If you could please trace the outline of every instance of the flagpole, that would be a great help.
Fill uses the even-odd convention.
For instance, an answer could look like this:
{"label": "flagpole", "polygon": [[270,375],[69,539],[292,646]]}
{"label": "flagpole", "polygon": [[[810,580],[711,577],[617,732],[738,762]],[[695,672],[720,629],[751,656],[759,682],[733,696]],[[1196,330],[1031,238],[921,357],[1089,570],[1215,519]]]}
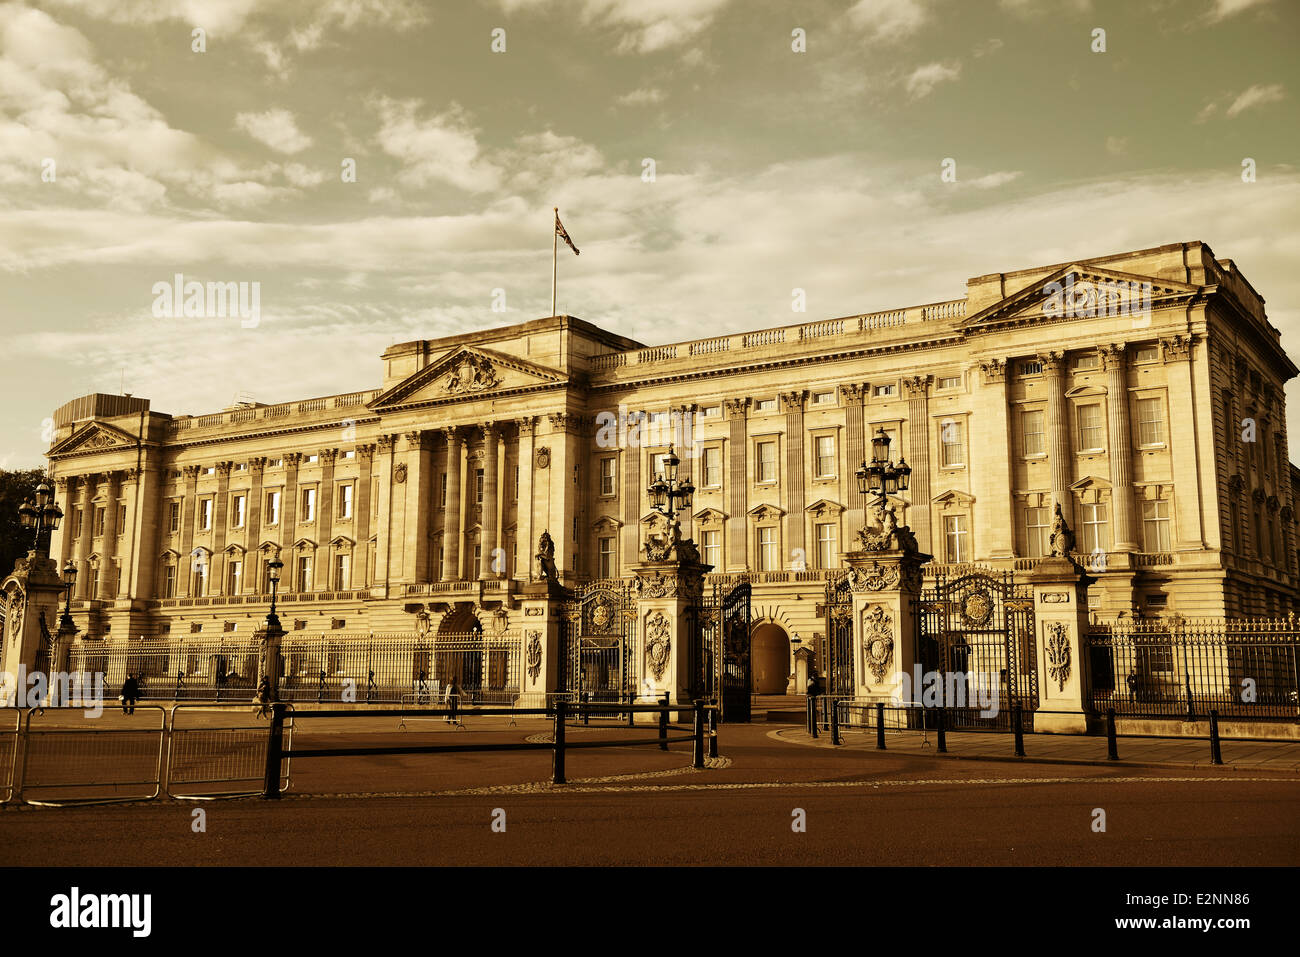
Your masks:
{"label": "flagpole", "polygon": [[[558,245],[558,229],[553,222],[553,266],[552,289],[552,316],[556,315],[556,300]],[[555,222],[558,223],[558,207],[554,207]]]}

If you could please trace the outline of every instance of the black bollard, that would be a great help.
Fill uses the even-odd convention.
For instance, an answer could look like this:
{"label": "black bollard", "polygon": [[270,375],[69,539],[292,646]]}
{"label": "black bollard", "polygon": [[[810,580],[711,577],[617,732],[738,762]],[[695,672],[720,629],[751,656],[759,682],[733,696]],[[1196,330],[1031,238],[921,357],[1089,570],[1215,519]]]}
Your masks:
{"label": "black bollard", "polygon": [[884,702],[877,702],[876,709],[876,725],[877,737],[876,748],[879,750],[886,750],[884,720]]}
{"label": "black bollard", "polygon": [[659,713],[659,743],[660,750],[664,751],[668,750],[667,736],[668,732],[668,696],[665,694],[662,701],[662,709]]}
{"label": "black bollard", "polygon": [[708,719],[709,725],[709,758],[718,758],[717,719],[717,705],[716,700],[710,706]]}
{"label": "black bollard", "polygon": [[1209,712],[1209,722],[1211,753],[1211,763],[1215,765],[1223,765],[1221,751],[1218,722],[1218,713],[1216,709]]}
{"label": "black bollard", "polygon": [[838,701],[834,699],[829,699],[828,704],[828,712],[831,740],[832,745],[837,746],[841,745],[839,724],[838,717]]}
{"label": "black bollard", "polygon": [[1012,715],[1015,747],[1015,755],[1019,757],[1025,757],[1023,737],[1023,733],[1021,707],[1018,704],[1013,707]]}
{"label": "black bollard", "polygon": [[817,701],[817,695],[809,695],[809,714],[810,732],[813,739],[819,736],[818,726]]}
{"label": "black bollard", "polygon": [[555,705],[555,719],[553,739],[553,784],[565,784],[565,718],[566,702],[561,698],[557,698]]}
{"label": "black bollard", "polygon": [[946,743],[945,712],[944,708],[940,707],[936,712],[937,749],[937,753],[947,753]]}
{"label": "black bollard", "polygon": [[263,799],[276,800],[280,798],[279,784],[282,756],[285,704],[279,701],[271,703],[270,737],[269,737],[265,770]]}
{"label": "black bollard", "polygon": [[1115,712],[1114,708],[1108,708],[1107,713],[1107,736],[1108,752],[1107,759],[1113,761],[1118,760],[1116,723],[1115,718]]}
{"label": "black bollard", "polygon": [[704,768],[704,707],[702,699],[694,699],[694,730],[693,753],[693,767],[697,769]]}

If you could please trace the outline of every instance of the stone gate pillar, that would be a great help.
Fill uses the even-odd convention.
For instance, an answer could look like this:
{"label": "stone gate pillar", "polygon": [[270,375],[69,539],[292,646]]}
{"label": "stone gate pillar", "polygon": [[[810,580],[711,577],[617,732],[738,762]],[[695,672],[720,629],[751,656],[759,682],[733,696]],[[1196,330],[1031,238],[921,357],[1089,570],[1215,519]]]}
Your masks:
{"label": "stone gate pillar", "polygon": [[[36,668],[38,653],[43,641],[49,655],[55,658],[53,665],[46,663],[43,667],[53,670],[58,664],[59,649],[55,637],[63,588],[57,564],[46,555],[34,550],[17,561],[13,571],[0,586],[5,608],[5,616],[0,669],[6,676],[6,694],[18,682],[20,670],[30,675]],[[25,694],[25,689],[19,687],[18,692]]]}
{"label": "stone gate pillar", "polygon": [[[562,615],[565,610],[564,591],[555,580],[544,579],[525,585],[520,594],[520,638],[522,645],[519,685],[520,698],[519,707],[537,708],[546,707],[548,693],[559,691],[564,652],[561,643]],[[577,625],[575,621],[570,624],[576,629]]]}
{"label": "stone gate pillar", "polygon": [[1034,719],[1034,731],[1053,733],[1083,733],[1087,731],[1090,685],[1089,665],[1084,653],[1084,638],[1088,628],[1087,589],[1096,580],[1084,573],[1068,556],[1056,555],[1041,560],[1028,576],[1034,595],[1036,656],[1039,703]]}
{"label": "stone gate pillar", "polygon": [[848,553],[843,557],[849,566],[852,599],[854,695],[870,701],[918,700],[920,689],[912,687],[915,665],[920,661],[915,604],[921,590],[922,566],[932,557],[911,549],[893,549],[882,551],[862,550]]}
{"label": "stone gate pillar", "polygon": [[[692,687],[691,642],[700,640],[704,576],[713,567],[699,562],[693,544],[688,540],[679,540],[666,560],[649,560],[632,566],[638,641],[632,650],[639,677],[638,704],[656,704],[666,692],[671,703],[690,704]],[[652,714],[637,714],[637,722],[651,723],[658,719]],[[671,716],[672,720],[684,720],[686,711]]]}

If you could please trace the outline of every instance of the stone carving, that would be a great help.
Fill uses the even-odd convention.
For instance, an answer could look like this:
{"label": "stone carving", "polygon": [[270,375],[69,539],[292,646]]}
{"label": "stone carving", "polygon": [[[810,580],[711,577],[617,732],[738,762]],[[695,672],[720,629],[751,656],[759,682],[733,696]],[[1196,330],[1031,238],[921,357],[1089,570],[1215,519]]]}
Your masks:
{"label": "stone carving", "polygon": [[1048,634],[1046,644],[1046,652],[1049,677],[1058,683],[1058,691],[1062,691],[1071,674],[1071,652],[1068,626],[1062,622],[1049,622],[1047,626]]}
{"label": "stone carving", "polygon": [[597,598],[592,611],[592,622],[595,627],[603,631],[608,629],[613,618],[613,609],[608,599],[603,595]]}
{"label": "stone carving", "polygon": [[881,551],[898,550],[906,552],[917,552],[918,548],[915,536],[909,528],[899,525],[894,507],[881,505],[875,509],[879,523],[878,527],[872,528],[864,527],[858,531],[858,540],[865,551]]}
{"label": "stone carving", "polygon": [[677,521],[666,522],[662,531],[651,530],[643,546],[648,561],[675,561],[699,563],[700,557],[695,543],[689,539],[682,539],[680,531],[680,525]]}
{"label": "stone carving", "polygon": [[1056,503],[1055,508],[1055,516],[1049,540],[1049,553],[1051,557],[1068,557],[1075,547],[1075,535],[1064,518],[1060,503]]}
{"label": "stone carving", "polygon": [[668,665],[671,650],[670,631],[670,623],[661,611],[654,611],[647,620],[646,641],[645,650],[647,666],[657,680],[661,680]]}
{"label": "stone carving", "polygon": [[539,447],[536,451],[534,457],[535,468],[538,470],[544,470],[549,467],[551,455],[549,447]]}
{"label": "stone carving", "polygon": [[978,363],[986,384],[999,383],[1005,381],[1006,369],[1007,364],[1005,360],[998,358],[991,358]]}
{"label": "stone carving", "polygon": [[1042,594],[1042,601],[1045,603],[1055,604],[1056,603],[1069,603],[1069,594],[1066,592],[1046,592]]}
{"label": "stone carving", "polygon": [[482,391],[499,385],[501,381],[489,359],[467,352],[461,357],[444,386],[444,391],[450,394],[458,394]]}
{"label": "stone carving", "polygon": [[537,606],[528,606],[525,610],[525,616],[542,616],[544,613],[544,609]]}
{"label": "stone carving", "polygon": [[531,681],[535,683],[540,674],[542,659],[541,631],[528,631],[527,636],[527,646],[526,650],[528,674]]}
{"label": "stone carving", "polygon": [[558,580],[558,574],[554,558],[555,550],[554,542],[548,530],[544,530],[538,541],[538,551],[536,557],[538,568],[537,574],[538,578],[553,582]]}
{"label": "stone carving", "polygon": [[88,438],[90,439],[84,444],[93,449],[104,448],[119,445],[119,441],[113,436],[104,431],[100,430]]}
{"label": "stone carving", "polygon": [[664,576],[661,572],[656,572],[652,575],[648,576],[635,575],[631,587],[637,598],[655,598],[676,597],[678,590],[678,581],[676,576]]}
{"label": "stone carving", "polygon": [[408,469],[406,463],[400,463],[394,467],[394,481],[398,484],[402,484],[406,482]]}
{"label": "stone carving", "polygon": [[870,568],[850,568],[850,575],[851,588],[854,592],[869,591],[880,591],[897,585],[900,580],[900,571],[898,565],[883,565],[878,562],[873,562]]}
{"label": "stone carving", "polygon": [[892,619],[883,606],[876,605],[863,614],[863,643],[864,663],[878,682],[883,680],[893,656],[894,645]]}

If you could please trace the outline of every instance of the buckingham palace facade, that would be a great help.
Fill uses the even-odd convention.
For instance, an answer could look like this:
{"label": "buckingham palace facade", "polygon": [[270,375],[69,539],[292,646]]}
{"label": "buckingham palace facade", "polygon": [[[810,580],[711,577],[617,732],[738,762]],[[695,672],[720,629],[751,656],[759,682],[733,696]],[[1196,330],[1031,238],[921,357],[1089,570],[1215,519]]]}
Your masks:
{"label": "buckingham palace facade", "polygon": [[820,636],[823,587],[867,518],[854,475],[881,429],[914,472],[895,507],[936,567],[973,563],[1024,572],[1044,553],[1056,504],[1076,532],[1079,557],[1098,580],[1089,597],[1094,615],[1277,616],[1296,609],[1300,578],[1294,510],[1297,478],[1287,454],[1284,384],[1297,373],[1257,293],[1233,262],[1193,241],[969,279],[963,299],[670,344],[645,345],[568,315],[390,347],[378,388],[273,405],[250,402],[207,415],[173,417],[132,396],[90,395],[60,407],[48,467],[67,518],[52,542],[52,557],[78,566],[72,614],[84,638],[253,632],[267,614],[267,561],[284,561],[281,614],[288,629],[392,632],[485,613],[508,616],[532,576],[539,535],[549,531],[561,583],[622,576],[637,558],[651,512],[646,491],[671,443],[698,491],[681,524],[719,580],[751,580],[755,626],[808,642]]}

